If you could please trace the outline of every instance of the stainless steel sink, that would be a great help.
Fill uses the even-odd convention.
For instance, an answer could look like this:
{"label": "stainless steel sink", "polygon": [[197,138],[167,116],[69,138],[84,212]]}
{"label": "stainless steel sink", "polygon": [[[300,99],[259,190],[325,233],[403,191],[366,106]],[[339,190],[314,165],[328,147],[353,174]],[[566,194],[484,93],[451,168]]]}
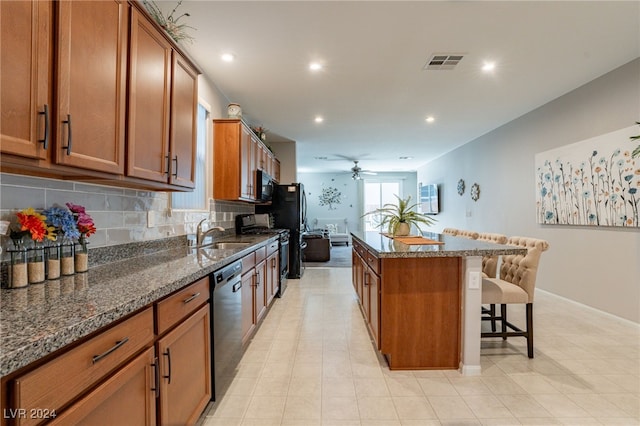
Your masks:
{"label": "stainless steel sink", "polygon": [[212,244],[208,246],[206,246],[207,248],[220,249],[222,250],[227,249],[239,249],[248,247],[252,244],[251,243],[243,242],[218,242]]}

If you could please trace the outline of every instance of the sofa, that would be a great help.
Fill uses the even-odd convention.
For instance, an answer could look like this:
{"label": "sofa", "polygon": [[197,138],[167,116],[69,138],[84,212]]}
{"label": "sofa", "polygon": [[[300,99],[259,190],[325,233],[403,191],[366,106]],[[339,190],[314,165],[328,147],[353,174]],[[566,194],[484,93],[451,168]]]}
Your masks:
{"label": "sofa", "polygon": [[322,233],[312,232],[302,234],[303,242],[307,244],[303,251],[303,261],[310,262],[325,262],[330,260],[330,241],[328,237]]}
{"label": "sofa", "polygon": [[348,222],[346,218],[317,218],[312,221],[313,231],[320,231],[328,235],[331,245],[341,244],[345,244],[348,246],[350,242],[350,236],[348,228]]}

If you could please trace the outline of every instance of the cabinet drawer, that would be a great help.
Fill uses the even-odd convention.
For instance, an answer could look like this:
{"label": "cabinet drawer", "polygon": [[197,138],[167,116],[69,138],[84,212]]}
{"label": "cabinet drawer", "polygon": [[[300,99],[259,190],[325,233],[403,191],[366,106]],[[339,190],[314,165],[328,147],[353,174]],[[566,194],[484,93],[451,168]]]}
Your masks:
{"label": "cabinet drawer", "polygon": [[274,241],[274,242],[269,243],[267,247],[267,257],[274,253],[276,251],[277,251],[279,245],[278,241]]}
{"label": "cabinet drawer", "polygon": [[160,335],[166,331],[181,320],[187,317],[209,299],[210,294],[209,287],[209,278],[205,277],[188,286],[174,294],[157,303],[156,304],[156,334]]}
{"label": "cabinet drawer", "polygon": [[262,261],[266,258],[266,247],[263,246],[255,251],[255,256],[256,256],[255,260],[256,264],[260,263]]}
{"label": "cabinet drawer", "polygon": [[367,250],[361,244],[357,243],[358,244],[354,244],[353,248],[362,258],[366,258],[367,252]]}
{"label": "cabinet drawer", "polygon": [[379,275],[380,273],[380,259],[378,258],[370,252],[366,251],[365,259],[370,268],[374,271],[373,272]]}
{"label": "cabinet drawer", "polygon": [[[153,309],[149,308],[140,313],[108,329],[78,346],[36,369],[16,379],[13,383],[15,399],[15,407],[26,409],[28,414],[30,409],[43,409],[59,411],[61,407],[68,403],[103,378],[111,373],[137,352],[153,343]],[[26,418],[19,420],[18,425],[35,424],[40,420]]]}
{"label": "cabinet drawer", "polygon": [[255,253],[252,253],[242,258],[242,272],[243,276],[245,274],[255,267],[256,262],[256,258]]}

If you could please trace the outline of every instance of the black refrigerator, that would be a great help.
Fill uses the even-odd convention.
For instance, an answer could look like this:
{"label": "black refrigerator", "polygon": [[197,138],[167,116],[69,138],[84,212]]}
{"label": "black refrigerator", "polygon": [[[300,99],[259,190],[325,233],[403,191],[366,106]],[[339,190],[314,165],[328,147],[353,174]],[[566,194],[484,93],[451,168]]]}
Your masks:
{"label": "black refrigerator", "polygon": [[301,278],[303,271],[302,255],[303,245],[302,235],[306,226],[306,198],[303,185],[302,183],[294,183],[286,185],[275,185],[272,197],[272,201],[270,205],[262,205],[256,206],[256,213],[269,213],[273,218],[273,224],[275,228],[289,229],[290,233],[289,256],[289,271],[288,278]]}

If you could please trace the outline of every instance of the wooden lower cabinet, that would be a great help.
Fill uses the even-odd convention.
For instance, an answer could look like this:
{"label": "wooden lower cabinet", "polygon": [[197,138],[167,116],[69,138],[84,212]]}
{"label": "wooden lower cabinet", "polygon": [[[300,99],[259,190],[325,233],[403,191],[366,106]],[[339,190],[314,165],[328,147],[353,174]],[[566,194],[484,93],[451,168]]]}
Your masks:
{"label": "wooden lower cabinet", "polygon": [[354,241],[352,258],[353,264],[353,285],[361,304],[364,317],[379,350],[385,357],[391,369],[458,369],[460,360],[461,322],[461,259],[456,257],[377,258],[375,254],[361,246],[360,242]]}
{"label": "wooden lower cabinet", "polygon": [[279,273],[280,269],[279,264],[279,251],[276,251],[268,256],[266,264],[267,270],[267,306],[271,304],[273,300],[279,289]]}
{"label": "wooden lower cabinet", "polygon": [[157,382],[156,377],[157,359],[153,348],[149,348],[133,360],[93,391],[59,415],[56,416],[50,424],[55,425],[85,425],[90,426],[133,425],[150,426],[156,424],[156,390]]}
{"label": "wooden lower cabinet", "polygon": [[211,398],[210,323],[209,305],[206,304],[190,317],[167,334],[157,342],[157,351],[160,365],[159,414],[159,425],[194,425]]}

